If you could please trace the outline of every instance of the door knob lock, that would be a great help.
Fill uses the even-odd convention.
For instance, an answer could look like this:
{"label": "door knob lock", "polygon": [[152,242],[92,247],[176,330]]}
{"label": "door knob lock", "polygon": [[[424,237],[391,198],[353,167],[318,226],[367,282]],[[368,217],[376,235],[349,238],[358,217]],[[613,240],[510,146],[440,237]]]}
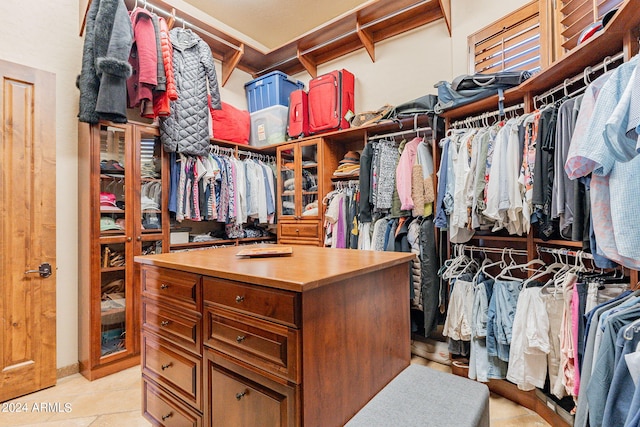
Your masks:
{"label": "door knob lock", "polygon": [[40,264],[37,270],[29,270],[25,271],[24,275],[29,274],[37,273],[43,278],[47,278],[51,276],[52,272],[52,268],[50,264],[48,263],[43,263],[41,264]]}

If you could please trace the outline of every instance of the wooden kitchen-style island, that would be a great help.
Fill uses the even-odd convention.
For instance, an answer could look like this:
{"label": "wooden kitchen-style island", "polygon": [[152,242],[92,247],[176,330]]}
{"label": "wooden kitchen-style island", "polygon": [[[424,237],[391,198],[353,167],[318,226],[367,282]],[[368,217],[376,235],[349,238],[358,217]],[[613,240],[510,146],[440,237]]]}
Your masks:
{"label": "wooden kitchen-style island", "polygon": [[238,258],[237,253],[245,247],[232,247],[135,257],[135,261],[141,265],[143,413],[155,425],[247,427],[258,426],[342,426],[381,389],[410,363],[409,277],[412,254],[294,246],[291,256]]}

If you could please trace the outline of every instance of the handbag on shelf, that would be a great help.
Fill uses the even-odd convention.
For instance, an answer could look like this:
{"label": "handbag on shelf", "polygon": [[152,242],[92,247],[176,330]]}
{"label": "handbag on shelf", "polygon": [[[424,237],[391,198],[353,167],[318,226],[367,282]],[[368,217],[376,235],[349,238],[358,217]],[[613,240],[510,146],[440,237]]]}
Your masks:
{"label": "handbag on shelf", "polygon": [[527,71],[519,71],[515,72],[502,72],[486,74],[462,75],[458,76],[450,83],[446,81],[440,81],[434,85],[438,91],[438,102],[435,107],[436,114],[439,114],[447,110],[467,104],[502,92],[507,89],[517,86],[530,77],[531,73]]}

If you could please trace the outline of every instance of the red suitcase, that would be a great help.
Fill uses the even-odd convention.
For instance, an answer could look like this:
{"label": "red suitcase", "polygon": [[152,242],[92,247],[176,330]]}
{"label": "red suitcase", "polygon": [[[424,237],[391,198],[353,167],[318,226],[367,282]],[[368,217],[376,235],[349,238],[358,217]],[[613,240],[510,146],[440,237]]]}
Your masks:
{"label": "red suitcase", "polygon": [[298,138],[310,135],[309,134],[308,98],[307,91],[302,90],[295,90],[290,94],[289,103],[288,118],[287,132],[290,138]]}
{"label": "red suitcase", "polygon": [[328,73],[313,79],[309,83],[309,91],[308,95],[309,111],[309,131],[311,134],[347,128],[351,125],[348,120],[354,113],[355,109],[354,104],[354,93],[355,79],[353,74],[346,70],[342,69]]}

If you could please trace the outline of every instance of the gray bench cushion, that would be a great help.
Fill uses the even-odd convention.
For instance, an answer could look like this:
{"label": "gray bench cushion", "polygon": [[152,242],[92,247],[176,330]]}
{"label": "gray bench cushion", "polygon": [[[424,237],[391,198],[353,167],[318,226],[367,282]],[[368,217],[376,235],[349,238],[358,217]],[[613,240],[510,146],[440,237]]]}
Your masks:
{"label": "gray bench cushion", "polygon": [[377,394],[347,423],[345,427],[463,427],[489,427],[489,391],[486,385],[465,378],[442,372],[420,365],[412,364],[404,370]]}

